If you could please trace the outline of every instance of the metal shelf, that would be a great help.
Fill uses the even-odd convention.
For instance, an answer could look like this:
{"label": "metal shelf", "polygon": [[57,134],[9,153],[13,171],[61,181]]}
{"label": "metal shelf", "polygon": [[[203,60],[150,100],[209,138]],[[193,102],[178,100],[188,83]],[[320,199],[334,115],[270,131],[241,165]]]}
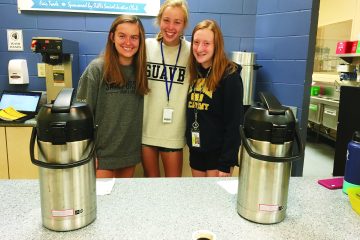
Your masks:
{"label": "metal shelf", "polygon": [[[336,130],[331,129],[324,126],[320,124],[318,124],[309,120],[307,128],[316,134],[316,139],[318,140],[320,135],[325,138],[334,142],[336,142]],[[328,130],[328,133],[325,132]]]}
{"label": "metal shelf", "polygon": [[321,103],[327,105],[338,107],[339,107],[339,100],[336,100],[331,98],[323,97],[311,96],[310,98],[312,103]]}
{"label": "metal shelf", "polygon": [[360,53],[348,53],[346,54],[336,54],[337,57],[360,57]]}
{"label": "metal shelf", "polygon": [[335,56],[340,58],[349,63],[351,63],[353,60],[353,58],[360,58],[360,53],[349,53],[345,54],[336,54]]}

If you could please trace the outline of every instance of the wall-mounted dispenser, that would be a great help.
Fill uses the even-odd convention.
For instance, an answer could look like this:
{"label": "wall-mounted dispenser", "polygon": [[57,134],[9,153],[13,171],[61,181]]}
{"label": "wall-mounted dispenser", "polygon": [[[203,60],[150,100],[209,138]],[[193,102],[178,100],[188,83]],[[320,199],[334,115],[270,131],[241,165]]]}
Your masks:
{"label": "wall-mounted dispenser", "polygon": [[28,84],[29,82],[29,76],[28,72],[27,61],[24,59],[11,59],[8,64],[9,84]]}

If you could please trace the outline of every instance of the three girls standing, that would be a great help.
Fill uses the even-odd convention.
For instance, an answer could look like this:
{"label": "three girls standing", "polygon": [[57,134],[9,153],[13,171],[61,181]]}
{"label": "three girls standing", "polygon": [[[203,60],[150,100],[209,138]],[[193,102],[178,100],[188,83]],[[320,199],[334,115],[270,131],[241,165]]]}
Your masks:
{"label": "three girls standing", "polygon": [[105,53],[90,63],[81,77],[77,97],[79,101],[85,101],[90,105],[95,117],[95,122],[98,126],[96,135],[97,177],[133,177],[136,164],[140,162],[141,154],[145,177],[160,177],[159,155],[162,159],[166,177],[178,177],[182,176],[183,150],[186,140],[190,150],[190,164],[193,176],[230,176],[232,169],[236,163],[240,140],[238,128],[242,119],[242,84],[240,76],[241,67],[228,60],[225,54],[222,34],[216,22],[209,20],[201,22],[194,28],[191,44],[183,38],[184,30],[188,23],[188,7],[184,0],[167,0],[161,7],[156,20],[161,30],[156,38],[144,39],[144,30],[140,20],[134,16],[123,15],[114,20],[109,32]]}

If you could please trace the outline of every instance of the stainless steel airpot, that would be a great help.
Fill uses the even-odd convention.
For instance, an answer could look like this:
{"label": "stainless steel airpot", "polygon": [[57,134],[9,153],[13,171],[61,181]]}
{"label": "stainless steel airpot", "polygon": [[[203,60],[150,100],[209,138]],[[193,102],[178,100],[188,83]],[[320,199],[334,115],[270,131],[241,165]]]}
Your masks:
{"label": "stainless steel airpot", "polygon": [[[30,144],[30,154],[32,163],[39,166],[39,174],[41,201],[42,222],[46,228],[57,231],[65,231],[74,230],[86,226],[95,220],[96,216],[96,186],[94,152],[94,129],[93,116],[89,107],[86,103],[72,103],[73,93],[73,89],[63,89],[56,98],[53,104],[47,104],[41,107],[37,119],[37,126],[33,128]],[[35,140],[38,146],[38,150],[39,160],[35,159],[34,154]]]}
{"label": "stainless steel airpot", "polygon": [[[259,223],[267,224],[280,222],[284,219],[287,206],[287,202],[289,182],[291,171],[291,162],[300,158],[304,154],[303,145],[299,133],[295,118],[290,108],[282,106],[279,102],[272,94],[268,93],[260,92],[261,105],[253,106],[248,109],[244,117],[244,125],[240,127],[240,132],[242,143],[240,151],[240,159],[238,191],[237,210],[239,215],[251,221]],[[297,153],[292,150],[296,141]]]}

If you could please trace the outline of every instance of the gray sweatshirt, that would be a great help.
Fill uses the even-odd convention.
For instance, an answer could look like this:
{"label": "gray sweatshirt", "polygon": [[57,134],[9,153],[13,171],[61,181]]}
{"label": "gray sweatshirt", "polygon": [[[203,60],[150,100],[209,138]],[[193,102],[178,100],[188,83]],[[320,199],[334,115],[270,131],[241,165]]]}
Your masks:
{"label": "gray sweatshirt", "polygon": [[103,67],[104,63],[102,58],[97,58],[90,63],[80,78],[77,94],[77,100],[87,102],[93,112],[97,129],[95,137],[96,147],[96,153],[99,165],[99,169],[115,169],[132,166],[141,162],[141,141],[143,113],[143,96],[136,95],[135,74],[135,66],[122,66],[122,71],[124,76],[127,80],[127,85],[122,87],[110,86],[103,81]]}

